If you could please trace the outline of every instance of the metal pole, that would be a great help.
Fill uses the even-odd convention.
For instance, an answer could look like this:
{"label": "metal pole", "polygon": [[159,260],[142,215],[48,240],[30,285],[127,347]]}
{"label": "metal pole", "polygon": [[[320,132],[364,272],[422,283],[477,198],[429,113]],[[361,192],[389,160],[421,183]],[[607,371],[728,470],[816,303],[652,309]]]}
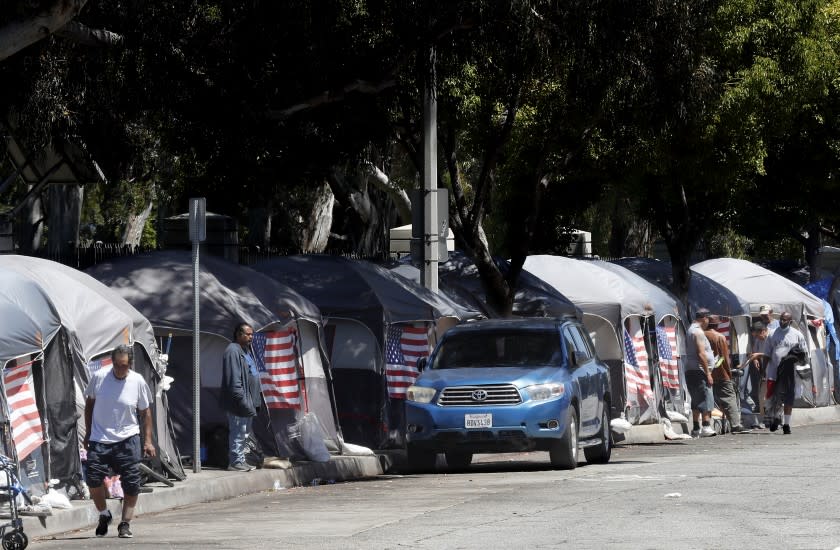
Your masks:
{"label": "metal pole", "polygon": [[434,292],[438,292],[439,285],[438,276],[439,246],[439,217],[436,192],[437,188],[437,128],[436,124],[437,112],[435,81],[435,71],[436,57],[434,48],[431,48],[425,93],[424,124],[424,204],[424,263],[422,273],[422,282],[424,286]]}
{"label": "metal pole", "polygon": [[199,352],[200,354],[199,327],[199,252],[200,244],[196,239],[192,244],[193,276],[193,313],[194,319],[193,342],[193,429],[194,433],[193,442],[193,473],[201,473],[200,432],[200,390],[201,386]]}

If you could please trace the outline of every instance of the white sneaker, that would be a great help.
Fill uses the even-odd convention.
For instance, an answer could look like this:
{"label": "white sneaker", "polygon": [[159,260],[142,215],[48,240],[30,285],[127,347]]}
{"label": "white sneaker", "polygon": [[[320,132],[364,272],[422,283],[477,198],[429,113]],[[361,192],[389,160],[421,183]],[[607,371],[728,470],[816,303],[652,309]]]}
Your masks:
{"label": "white sneaker", "polygon": [[710,437],[715,436],[718,434],[709,426],[703,426],[700,431],[700,437]]}

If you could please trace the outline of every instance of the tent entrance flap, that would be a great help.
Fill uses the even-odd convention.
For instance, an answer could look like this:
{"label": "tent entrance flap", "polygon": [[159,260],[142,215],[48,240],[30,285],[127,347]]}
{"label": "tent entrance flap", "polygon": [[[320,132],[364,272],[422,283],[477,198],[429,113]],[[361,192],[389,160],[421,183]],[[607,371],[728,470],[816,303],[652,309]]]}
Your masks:
{"label": "tent entrance flap", "polygon": [[330,318],[325,327],[327,351],[330,357],[331,370],[338,417],[343,437],[347,442],[372,448],[380,448],[386,436],[388,400],[385,376],[380,348],[375,336],[363,322],[350,319]]}

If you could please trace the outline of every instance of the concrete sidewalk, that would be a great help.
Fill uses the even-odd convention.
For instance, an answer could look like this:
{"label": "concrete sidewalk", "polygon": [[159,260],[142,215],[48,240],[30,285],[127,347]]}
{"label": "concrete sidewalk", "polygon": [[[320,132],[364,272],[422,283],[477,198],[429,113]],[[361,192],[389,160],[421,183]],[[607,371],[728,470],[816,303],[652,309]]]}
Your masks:
{"label": "concrete sidewalk", "polygon": [[[815,408],[794,408],[792,414],[791,427],[807,425],[840,422],[840,406],[831,406]],[[623,445],[660,443],[667,441],[663,425],[659,424],[644,425],[634,426],[626,433],[616,438],[616,444]],[[689,433],[691,428],[687,423],[682,424],[673,421],[672,428],[676,433]]]}
{"label": "concrete sidewalk", "polygon": [[[363,479],[383,474],[391,466],[389,457],[377,455],[363,456],[333,456],[329,463],[298,462],[287,469],[264,468],[248,472],[235,472],[205,468],[197,474],[187,471],[187,479],[182,482],[174,482],[174,488],[159,482],[153,482],[146,485],[154,490],[150,493],[141,493],[136,510],[135,516],[160,512],[174,508],[198,503],[228,499],[247,494],[309,485],[315,482],[319,484]],[[31,539],[82,529],[94,529],[99,516],[91,500],[73,500],[71,509],[53,509],[52,515],[42,518],[23,516],[25,534]],[[114,526],[119,522],[120,500],[108,499],[108,506],[114,517]]]}

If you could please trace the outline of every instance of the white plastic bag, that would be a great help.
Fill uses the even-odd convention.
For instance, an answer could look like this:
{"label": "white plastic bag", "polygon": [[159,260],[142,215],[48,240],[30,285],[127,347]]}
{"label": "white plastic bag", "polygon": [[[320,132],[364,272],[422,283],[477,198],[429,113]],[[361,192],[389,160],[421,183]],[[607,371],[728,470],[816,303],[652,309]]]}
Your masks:
{"label": "white plastic bag", "polygon": [[46,494],[41,497],[41,504],[47,504],[50,508],[67,509],[71,509],[72,505],[68,497],[63,494],[58,492],[54,489],[50,488]]}
{"label": "white plastic bag", "polygon": [[303,415],[298,422],[289,426],[289,433],[291,438],[299,438],[299,442],[304,452],[308,459],[315,462],[328,462],[330,459],[330,454],[324,441],[324,433],[318,420],[314,413],[310,412]]}

